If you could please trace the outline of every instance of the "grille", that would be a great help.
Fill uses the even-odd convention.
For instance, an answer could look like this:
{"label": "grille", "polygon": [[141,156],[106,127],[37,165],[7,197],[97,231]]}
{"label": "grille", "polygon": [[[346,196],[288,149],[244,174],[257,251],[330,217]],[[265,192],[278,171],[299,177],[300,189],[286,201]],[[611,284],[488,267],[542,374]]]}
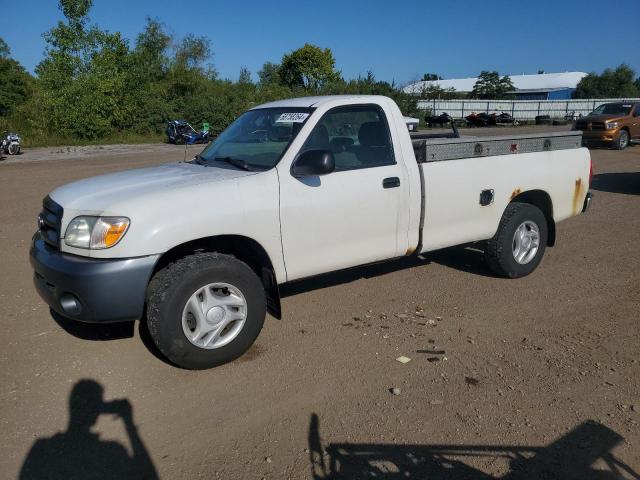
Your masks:
{"label": "grille", "polygon": [[43,201],[43,209],[38,218],[39,231],[41,232],[44,241],[49,245],[57,249],[59,249],[60,233],[63,209],[60,205],[55,202],[48,196]]}
{"label": "grille", "polygon": [[598,130],[605,130],[605,123],[603,122],[593,122],[581,121],[577,121],[575,125],[575,128],[579,130],[587,131]]}

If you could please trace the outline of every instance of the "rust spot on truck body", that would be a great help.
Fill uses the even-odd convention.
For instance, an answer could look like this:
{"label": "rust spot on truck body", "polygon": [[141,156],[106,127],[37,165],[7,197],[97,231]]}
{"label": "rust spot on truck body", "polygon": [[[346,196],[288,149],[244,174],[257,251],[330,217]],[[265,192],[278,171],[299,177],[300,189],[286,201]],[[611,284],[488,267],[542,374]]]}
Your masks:
{"label": "rust spot on truck body", "polygon": [[582,179],[578,178],[575,182],[573,197],[572,207],[573,215],[577,215],[580,211],[582,206],[581,204],[583,200],[585,195],[583,191],[584,190],[583,185]]}
{"label": "rust spot on truck body", "polygon": [[405,255],[408,256],[412,255],[415,252],[416,248],[417,247],[414,247],[410,246],[407,250]]}
{"label": "rust spot on truck body", "polygon": [[522,193],[520,188],[515,188],[517,189],[514,189],[510,197],[510,200],[512,200],[516,197]]}

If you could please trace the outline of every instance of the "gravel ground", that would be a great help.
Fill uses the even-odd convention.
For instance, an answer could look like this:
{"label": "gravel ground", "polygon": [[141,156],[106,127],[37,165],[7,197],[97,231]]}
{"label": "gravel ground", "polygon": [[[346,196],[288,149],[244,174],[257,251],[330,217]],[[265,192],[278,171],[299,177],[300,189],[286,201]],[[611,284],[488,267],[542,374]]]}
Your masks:
{"label": "gravel ground", "polygon": [[47,478],[185,478],[354,479],[359,478],[498,479],[599,479],[640,478],[640,370],[638,321],[640,317],[640,145],[623,151],[593,150],[595,203],[589,213],[559,224],[557,243],[534,274],[518,281],[494,278],[473,249],[453,248],[426,255],[424,259],[404,260],[325,276],[283,288],[284,320],[268,319],[256,345],[239,361],[208,371],[194,372],[175,369],[159,359],[140,325],[84,326],[53,318],[33,288],[27,250],[43,197],[56,186],[91,175],[183,159],[184,149],[163,145],[93,147],[59,154],[53,149],[35,149],[0,163],[0,317],[4,349],[1,354],[0,477]]}

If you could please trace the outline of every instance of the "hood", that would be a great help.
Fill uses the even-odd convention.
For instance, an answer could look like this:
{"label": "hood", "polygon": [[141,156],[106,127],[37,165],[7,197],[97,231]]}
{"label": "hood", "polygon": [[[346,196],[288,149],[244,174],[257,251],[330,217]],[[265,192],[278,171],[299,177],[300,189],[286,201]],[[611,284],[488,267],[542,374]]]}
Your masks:
{"label": "hood", "polygon": [[206,167],[201,165],[185,163],[173,163],[159,166],[130,170],[93,177],[67,184],[51,192],[50,197],[64,208],[87,212],[89,214],[100,214],[108,209],[111,205],[125,201],[134,201],[145,196],[157,194],[165,190],[183,188],[206,183],[211,183],[234,179],[257,173],[224,167]]}
{"label": "hood", "polygon": [[598,115],[588,115],[581,118],[579,120],[590,122],[603,122],[621,120],[627,117],[625,115],[617,114],[602,114]]}

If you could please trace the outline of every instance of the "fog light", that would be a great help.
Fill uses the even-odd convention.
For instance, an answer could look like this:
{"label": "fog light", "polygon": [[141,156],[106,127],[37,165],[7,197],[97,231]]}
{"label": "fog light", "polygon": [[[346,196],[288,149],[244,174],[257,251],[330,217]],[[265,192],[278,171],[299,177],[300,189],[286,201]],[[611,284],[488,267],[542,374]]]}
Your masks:
{"label": "fog light", "polygon": [[80,314],[82,310],[81,304],[78,298],[73,295],[69,293],[64,293],[60,298],[59,302],[64,312],[69,315],[75,316]]}

